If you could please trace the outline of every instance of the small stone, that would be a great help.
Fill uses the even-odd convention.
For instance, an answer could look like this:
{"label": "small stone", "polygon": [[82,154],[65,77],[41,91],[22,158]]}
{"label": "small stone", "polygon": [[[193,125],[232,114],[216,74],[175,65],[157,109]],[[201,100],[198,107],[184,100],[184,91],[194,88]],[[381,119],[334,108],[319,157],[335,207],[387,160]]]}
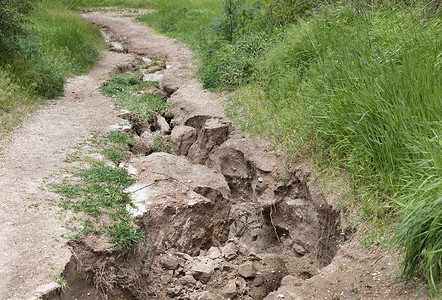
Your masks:
{"label": "small stone", "polygon": [[165,135],[170,133],[170,125],[169,125],[164,117],[160,115],[158,115],[157,118],[157,124],[160,130],[161,134]]}
{"label": "small stone", "polygon": [[169,283],[171,279],[170,275],[167,273],[166,274],[161,276],[161,282],[165,283]]}
{"label": "small stone", "polygon": [[229,280],[227,284],[224,287],[221,292],[223,295],[229,298],[234,298],[237,294],[238,293],[237,290],[236,281],[234,278],[233,280]]}
{"label": "small stone", "polygon": [[175,296],[180,294],[182,288],[178,286],[177,287],[169,288],[167,290],[167,295],[171,296]]}
{"label": "small stone", "polygon": [[244,295],[248,293],[247,284],[246,280],[244,278],[240,277],[236,278],[236,284],[238,288],[239,292],[239,293]]}
{"label": "small stone", "polygon": [[237,254],[237,248],[235,244],[233,243],[227,243],[222,249],[222,253],[224,257],[228,260],[231,260],[235,258]]}
{"label": "small stone", "polygon": [[161,258],[161,265],[165,268],[169,270],[175,270],[179,266],[179,262],[177,258],[172,256],[167,256],[167,255]]}
{"label": "small stone", "polygon": [[306,254],[306,250],[301,244],[295,243],[293,245],[293,249],[297,254],[302,255],[302,256]]}
{"label": "small stone", "polygon": [[189,275],[186,275],[184,276],[179,280],[182,285],[188,285],[192,286],[196,284],[196,281],[193,276]]}
{"label": "small stone", "polygon": [[214,271],[214,265],[209,262],[205,263],[196,263],[192,268],[192,274],[194,278],[202,282],[203,283],[207,283],[210,279]]}
{"label": "small stone", "polygon": [[147,155],[151,153],[152,152],[153,140],[153,135],[149,130],[148,132],[147,130],[143,132],[139,138],[135,138],[136,142],[136,143],[132,149],[133,154]]}
{"label": "small stone", "polygon": [[177,85],[165,84],[163,87],[164,92],[170,97],[174,92],[176,92],[177,89],[178,91],[178,87]]}
{"label": "small stone", "polygon": [[238,271],[239,275],[240,275],[245,278],[254,278],[256,274],[256,270],[254,265],[253,263],[249,261],[244,263],[239,266]]}
{"label": "small stone", "polygon": [[249,256],[250,252],[250,251],[247,245],[243,244],[244,243],[239,243],[238,246],[238,251],[240,254],[241,255],[245,256]]}
{"label": "small stone", "polygon": [[219,247],[212,247],[208,250],[207,255],[208,257],[214,260],[215,259],[222,257],[222,254],[218,248]]}

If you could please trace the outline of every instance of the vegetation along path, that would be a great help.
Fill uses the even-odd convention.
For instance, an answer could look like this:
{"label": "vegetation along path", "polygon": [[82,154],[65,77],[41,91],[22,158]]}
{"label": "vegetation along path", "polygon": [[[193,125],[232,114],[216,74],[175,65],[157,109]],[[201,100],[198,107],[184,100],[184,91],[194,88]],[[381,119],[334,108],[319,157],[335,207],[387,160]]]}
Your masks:
{"label": "vegetation along path", "polygon": [[[15,133],[14,141],[6,146],[1,163],[0,258],[0,299],[24,299],[41,296],[46,299],[203,299],[400,299],[425,297],[418,291],[392,283],[398,269],[396,260],[374,246],[362,250],[356,236],[349,240],[345,230],[341,229],[334,199],[343,195],[339,192],[324,193],[320,179],[312,178],[306,166],[296,166],[288,170],[284,167],[284,155],[261,142],[248,140],[225,119],[223,100],[220,96],[204,91],[193,73],[192,53],[180,43],[155,34],[148,29],[116,13],[91,12],[83,16],[101,28],[111,41],[118,42],[127,53],[107,52],[90,74],[72,79],[66,87],[66,95],[40,111]],[[136,79],[131,71],[144,67],[143,79],[159,81],[159,85],[148,86],[145,90],[128,94],[132,97],[150,92],[168,103],[167,109],[153,109],[146,120],[130,109],[119,115],[132,122],[126,130],[132,137],[130,144],[131,160],[123,165],[137,181],[126,192],[132,196],[133,205],[128,207],[135,219],[134,224],[146,234],[132,252],[123,250],[134,240],[117,239],[118,251],[101,232],[89,233],[81,240],[73,240],[68,247],[60,236],[68,232],[64,229],[67,214],[59,214],[47,199],[59,201],[60,197],[43,189],[49,183],[60,183],[67,175],[62,172],[58,177],[52,174],[70,166],[65,156],[91,131],[108,132],[123,120],[115,116],[111,99],[100,94],[98,89],[116,66],[123,79],[115,94]]]}

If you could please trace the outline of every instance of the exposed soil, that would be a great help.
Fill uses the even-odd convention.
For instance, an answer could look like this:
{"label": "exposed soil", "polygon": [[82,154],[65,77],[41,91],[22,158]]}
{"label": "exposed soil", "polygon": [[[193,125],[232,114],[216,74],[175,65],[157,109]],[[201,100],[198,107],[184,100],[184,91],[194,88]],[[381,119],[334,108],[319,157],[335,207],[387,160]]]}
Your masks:
{"label": "exposed soil", "polygon": [[[238,132],[224,116],[223,98],[204,91],[193,73],[192,53],[180,43],[155,34],[148,29],[114,12],[92,12],[82,16],[101,28],[118,49],[129,54],[107,52],[89,75],[74,78],[66,88],[66,97],[56,100],[28,121],[15,135],[15,141],[7,146],[0,171],[2,189],[0,219],[3,225],[0,231],[0,299],[22,299],[41,296],[45,299],[347,299],[391,299],[424,298],[424,293],[392,283],[397,270],[397,261],[376,247],[362,250],[357,238],[348,236],[346,230],[340,228],[339,213],[334,204],[339,192],[325,193],[319,180],[313,178],[307,170],[298,165],[289,169],[284,165],[285,156],[261,141],[252,141]],[[64,222],[44,199],[58,197],[41,189],[47,176],[65,166],[63,160],[70,148],[91,130],[105,131],[122,120],[113,114],[111,100],[100,95],[97,89],[116,65],[127,62],[130,70],[131,53],[146,58],[163,57],[168,68],[154,68],[144,77],[160,80],[160,89],[148,91],[161,95],[172,105],[166,114],[154,116],[149,123],[134,125],[128,130],[138,142],[132,146],[133,156],[127,168],[138,181],[129,190],[137,209],[130,209],[138,225],[147,233],[151,244],[141,245],[132,251],[116,254],[103,236],[92,235],[67,247],[61,237]],[[160,132],[165,143],[171,143],[171,153],[152,153],[152,132]],[[49,278],[60,271],[71,288],[63,291]],[[120,115],[131,120],[131,111]],[[37,208],[28,206],[39,203]]]}

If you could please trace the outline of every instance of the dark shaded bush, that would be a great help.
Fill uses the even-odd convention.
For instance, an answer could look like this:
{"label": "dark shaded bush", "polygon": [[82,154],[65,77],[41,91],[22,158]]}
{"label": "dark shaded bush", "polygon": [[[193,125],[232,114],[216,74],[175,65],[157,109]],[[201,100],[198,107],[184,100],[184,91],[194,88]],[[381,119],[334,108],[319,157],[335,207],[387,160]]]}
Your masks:
{"label": "dark shaded bush", "polygon": [[36,1],[26,0],[0,0],[0,63],[10,57],[10,53],[14,51],[13,50],[16,45],[17,36],[23,32],[23,25],[26,21],[26,17],[30,12],[32,8],[32,4]]}

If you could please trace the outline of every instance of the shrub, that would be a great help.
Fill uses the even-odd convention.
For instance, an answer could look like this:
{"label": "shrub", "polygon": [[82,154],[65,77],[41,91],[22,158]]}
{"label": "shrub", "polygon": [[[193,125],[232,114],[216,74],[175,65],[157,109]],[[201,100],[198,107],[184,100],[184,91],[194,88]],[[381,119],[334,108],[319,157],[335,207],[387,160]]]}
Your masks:
{"label": "shrub", "polygon": [[0,62],[7,60],[10,56],[11,51],[14,49],[17,36],[23,33],[24,25],[26,21],[26,16],[28,15],[32,8],[33,1],[29,0],[14,1],[10,0],[0,0]]}
{"label": "shrub", "polygon": [[71,12],[58,1],[43,1],[36,4],[27,24],[24,33],[16,37],[13,54],[4,63],[16,82],[35,91],[37,95],[47,98],[53,98],[63,95],[63,88],[67,77],[73,74],[81,74],[88,70],[98,58],[99,52],[98,48],[103,44],[103,39],[98,29],[94,28],[80,17]]}

